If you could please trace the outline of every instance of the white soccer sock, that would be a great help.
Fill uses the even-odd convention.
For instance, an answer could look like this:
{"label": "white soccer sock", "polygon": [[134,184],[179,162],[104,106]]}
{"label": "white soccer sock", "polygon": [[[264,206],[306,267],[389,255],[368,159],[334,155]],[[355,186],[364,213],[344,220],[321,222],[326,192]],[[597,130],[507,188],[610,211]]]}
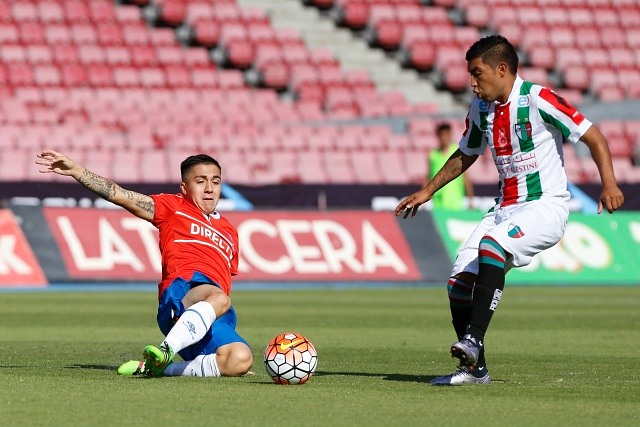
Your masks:
{"label": "white soccer sock", "polygon": [[181,350],[201,340],[207,332],[217,317],[211,304],[205,301],[201,301],[189,307],[185,312],[184,312],[165,338],[164,342],[170,345],[175,354]]}
{"label": "white soccer sock", "polygon": [[211,354],[209,355],[203,355],[197,356],[193,361],[174,362],[167,367],[164,372],[164,376],[184,376],[207,377],[220,377],[221,375],[220,371],[217,365],[216,354]]}

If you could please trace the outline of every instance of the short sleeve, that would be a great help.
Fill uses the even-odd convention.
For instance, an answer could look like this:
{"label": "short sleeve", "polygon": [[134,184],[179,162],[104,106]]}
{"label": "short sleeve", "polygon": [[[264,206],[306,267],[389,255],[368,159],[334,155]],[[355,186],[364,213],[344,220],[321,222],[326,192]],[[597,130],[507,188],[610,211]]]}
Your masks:
{"label": "short sleeve", "polygon": [[158,194],[149,196],[154,200],[155,208],[154,217],[152,221],[152,224],[157,227],[169,217],[177,208],[183,199],[180,195],[172,194]]}
{"label": "short sleeve", "polygon": [[485,135],[488,110],[488,103],[475,99],[472,103],[465,121],[465,130],[459,142],[459,149],[466,155],[480,155],[484,153],[487,143],[487,139]]}
{"label": "short sleeve", "polygon": [[588,120],[574,107],[562,97],[553,91],[547,88],[541,88],[537,101],[538,111],[543,121],[559,130],[565,139],[571,142],[576,143],[586,132],[591,127],[592,123]]}

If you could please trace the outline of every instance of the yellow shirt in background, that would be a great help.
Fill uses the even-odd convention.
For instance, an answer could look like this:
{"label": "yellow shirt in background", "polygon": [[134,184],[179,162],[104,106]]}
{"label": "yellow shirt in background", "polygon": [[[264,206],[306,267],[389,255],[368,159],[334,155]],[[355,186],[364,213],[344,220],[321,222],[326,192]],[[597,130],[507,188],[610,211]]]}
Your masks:
{"label": "yellow shirt in background", "polygon": [[[465,186],[462,174],[442,188],[431,198],[434,209],[459,210],[464,209]],[[436,149],[432,150],[428,155],[429,179],[432,179],[435,175],[442,167],[453,153],[458,148],[456,144],[451,144],[444,153]]]}

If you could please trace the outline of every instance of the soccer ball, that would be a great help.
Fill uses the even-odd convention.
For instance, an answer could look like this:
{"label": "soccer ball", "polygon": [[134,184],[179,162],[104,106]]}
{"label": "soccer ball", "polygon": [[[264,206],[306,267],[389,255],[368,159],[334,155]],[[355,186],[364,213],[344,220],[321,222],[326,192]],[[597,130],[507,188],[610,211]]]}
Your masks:
{"label": "soccer ball", "polygon": [[297,333],[290,332],[278,335],[272,339],[265,349],[264,358],[265,367],[268,375],[278,384],[303,384],[311,378],[317,366],[318,359],[316,350],[310,341],[302,335]]}

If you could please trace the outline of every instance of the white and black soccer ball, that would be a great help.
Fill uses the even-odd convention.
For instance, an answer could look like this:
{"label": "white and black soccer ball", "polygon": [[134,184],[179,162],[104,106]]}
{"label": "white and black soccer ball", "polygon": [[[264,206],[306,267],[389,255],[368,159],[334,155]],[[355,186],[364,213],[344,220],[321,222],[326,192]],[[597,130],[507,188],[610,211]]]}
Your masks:
{"label": "white and black soccer ball", "polygon": [[318,362],[318,358],[316,350],[312,343],[304,336],[297,333],[290,332],[277,335],[272,339],[265,349],[264,358],[265,367],[268,375],[278,384],[303,384],[309,380],[314,373]]}

